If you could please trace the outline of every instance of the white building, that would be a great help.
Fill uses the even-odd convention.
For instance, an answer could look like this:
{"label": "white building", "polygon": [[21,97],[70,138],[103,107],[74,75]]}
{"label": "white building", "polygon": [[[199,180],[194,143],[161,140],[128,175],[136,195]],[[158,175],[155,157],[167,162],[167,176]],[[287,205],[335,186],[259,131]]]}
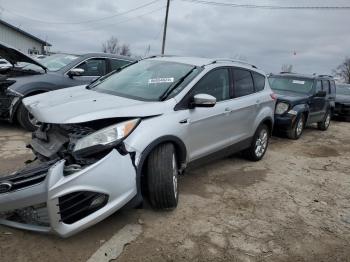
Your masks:
{"label": "white building", "polygon": [[51,44],[32,35],[31,34],[0,19],[0,41],[5,43],[17,49],[26,54],[35,55],[41,54],[45,54],[48,50]]}

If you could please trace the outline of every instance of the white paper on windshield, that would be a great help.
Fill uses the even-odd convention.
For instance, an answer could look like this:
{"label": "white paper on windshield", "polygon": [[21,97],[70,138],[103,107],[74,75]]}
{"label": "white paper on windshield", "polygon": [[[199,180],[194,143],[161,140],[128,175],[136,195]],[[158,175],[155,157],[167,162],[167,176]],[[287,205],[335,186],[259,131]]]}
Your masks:
{"label": "white paper on windshield", "polygon": [[174,82],[174,78],[172,77],[170,78],[158,78],[150,79],[148,80],[148,84],[152,84],[165,83],[172,83]]}
{"label": "white paper on windshield", "polygon": [[305,83],[305,81],[297,80],[293,80],[293,83],[296,84],[304,85]]}

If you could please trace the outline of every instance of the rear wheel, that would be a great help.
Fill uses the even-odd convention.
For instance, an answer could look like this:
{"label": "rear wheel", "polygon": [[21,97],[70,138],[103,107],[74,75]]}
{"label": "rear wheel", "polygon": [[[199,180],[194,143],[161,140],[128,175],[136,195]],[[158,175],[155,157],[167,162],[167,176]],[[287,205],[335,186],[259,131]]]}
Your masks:
{"label": "rear wheel", "polygon": [[331,118],[331,111],[330,113],[329,109],[324,117],[323,121],[317,123],[318,127],[319,130],[326,131],[328,128],[330,124]]}
{"label": "rear wheel", "polygon": [[35,118],[25,107],[21,102],[17,111],[17,119],[20,125],[25,129],[32,132],[36,130],[39,126],[39,123]]}
{"label": "rear wheel", "polygon": [[170,143],[166,143],[159,146],[153,150],[148,158],[147,167],[147,179],[149,198],[151,204],[154,208],[163,209],[176,208],[178,201],[178,172],[179,172],[177,160],[174,145]]}
{"label": "rear wheel", "polygon": [[287,133],[288,138],[296,140],[300,138],[304,129],[305,125],[305,117],[302,113],[299,118],[297,120],[295,124]]}
{"label": "rear wheel", "polygon": [[253,138],[253,140],[251,146],[243,152],[246,158],[253,161],[258,161],[262,159],[266,152],[268,145],[270,135],[270,131],[267,125],[263,124],[261,125],[260,125],[255,134]]}

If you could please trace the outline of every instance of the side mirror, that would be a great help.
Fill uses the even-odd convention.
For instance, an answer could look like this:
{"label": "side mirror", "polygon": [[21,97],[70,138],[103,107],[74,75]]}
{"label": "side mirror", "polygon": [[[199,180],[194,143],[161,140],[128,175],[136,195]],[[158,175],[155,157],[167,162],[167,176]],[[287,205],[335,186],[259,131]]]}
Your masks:
{"label": "side mirror", "polygon": [[326,91],[318,91],[315,95],[315,97],[326,97],[327,94]]}
{"label": "side mirror", "polygon": [[193,100],[191,104],[193,108],[196,107],[214,107],[216,103],[216,98],[210,95],[206,94],[198,94],[193,97]]}
{"label": "side mirror", "polygon": [[86,71],[84,69],[80,68],[75,68],[71,69],[68,73],[68,75],[71,79],[72,78],[75,76],[79,76],[84,75],[82,74]]}

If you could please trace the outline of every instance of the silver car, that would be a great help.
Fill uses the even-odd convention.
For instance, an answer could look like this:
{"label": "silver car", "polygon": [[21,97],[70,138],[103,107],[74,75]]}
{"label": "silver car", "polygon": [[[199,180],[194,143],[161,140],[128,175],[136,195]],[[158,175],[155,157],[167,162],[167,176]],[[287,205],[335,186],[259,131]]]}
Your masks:
{"label": "silver car", "polygon": [[264,72],[249,64],[230,60],[164,56],[145,59],[127,66],[88,85],[73,87],[26,98],[23,102],[27,109],[43,124],[34,134],[30,146],[41,164],[32,165],[0,180],[0,200],[1,224],[34,231],[55,233],[63,237],[67,237],[95,224],[125,206],[138,206],[146,197],[154,208],[167,209],[176,208],[178,201],[178,176],[188,167],[209,160],[242,151],[245,156],[254,161],[262,159],[266,151],[273,126],[275,99]]}

